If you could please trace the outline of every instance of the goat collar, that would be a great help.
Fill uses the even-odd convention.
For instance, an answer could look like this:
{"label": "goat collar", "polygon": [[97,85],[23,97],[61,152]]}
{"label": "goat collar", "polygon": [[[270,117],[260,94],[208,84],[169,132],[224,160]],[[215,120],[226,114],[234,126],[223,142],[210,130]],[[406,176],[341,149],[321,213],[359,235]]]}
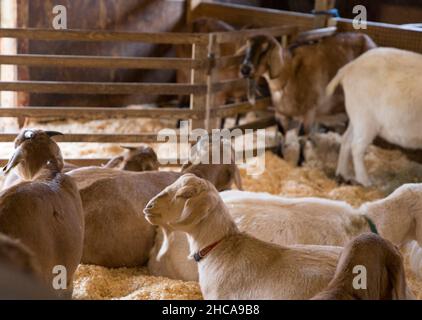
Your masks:
{"label": "goat collar", "polygon": [[221,239],[217,241],[199,251],[195,253],[194,253],[193,257],[196,262],[199,262],[209,254],[223,239]]}
{"label": "goat collar", "polygon": [[379,235],[378,231],[375,224],[372,219],[371,219],[366,215],[364,215],[364,217],[368,224],[372,233]]}

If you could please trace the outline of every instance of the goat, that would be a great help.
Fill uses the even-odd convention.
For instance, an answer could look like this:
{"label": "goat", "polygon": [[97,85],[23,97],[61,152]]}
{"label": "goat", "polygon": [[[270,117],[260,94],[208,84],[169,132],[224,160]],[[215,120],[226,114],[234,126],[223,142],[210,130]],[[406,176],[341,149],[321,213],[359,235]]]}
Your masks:
{"label": "goat", "polygon": [[[329,284],[327,288],[312,298],[312,300],[404,300],[415,299],[407,286],[406,281],[403,259],[398,249],[388,241],[375,234],[365,233],[350,241],[344,248],[340,256],[336,271],[334,277]],[[357,279],[358,275],[355,271],[355,267],[359,267],[362,273],[361,279]]]}
{"label": "goat", "polygon": [[[311,245],[327,245],[342,246],[355,237],[363,233],[376,230],[380,235],[397,245],[403,246],[416,239],[415,247],[422,248],[422,202],[418,200],[422,194],[422,184],[407,184],[399,188],[389,196],[384,199],[366,203],[359,208],[355,209],[345,202],[318,198],[286,198],[263,193],[233,191],[221,192],[220,196],[228,208],[230,214],[240,230],[265,241],[281,245],[292,245],[296,244]],[[149,272],[154,275],[186,280],[197,280],[198,276],[193,262],[187,259],[189,249],[187,239],[179,232],[175,232],[167,238],[159,231],[148,262]],[[422,271],[417,267],[421,264],[419,250],[413,249],[412,258],[413,269],[417,275]]]}
{"label": "goat", "polygon": [[298,246],[284,247],[264,242],[253,237],[240,232],[215,188],[211,183],[192,174],[185,174],[150,200],[144,210],[145,217],[151,224],[159,226],[167,230],[183,231],[188,235],[191,254],[198,263],[200,287],[205,299],[307,299],[324,288],[332,278],[341,248],[325,246]]}
{"label": "goat", "polygon": [[269,85],[279,127],[282,133],[289,129],[288,119],[293,118],[299,120],[304,125],[305,133],[309,133],[316,117],[323,115],[344,113],[344,98],[342,93],[339,89],[331,99],[326,99],[325,89],[330,80],[334,77],[339,69],[365,52],[376,47],[375,43],[366,35],[358,33],[340,33],[333,36],[324,38],[315,43],[295,43],[288,49],[284,49],[274,37],[267,35],[259,35],[249,39],[245,59],[240,70],[244,78],[257,78],[264,77]]}
{"label": "goat", "polygon": [[154,171],[158,170],[160,165],[157,155],[153,149],[149,146],[145,145],[142,145],[138,147],[124,146],[121,147],[127,150],[123,155],[117,156],[112,159],[106,164],[103,166],[106,168],[114,168],[122,170],[139,172],[146,171]]}
{"label": "goat", "polygon": [[422,94],[419,86],[422,81],[422,54],[391,48],[379,48],[368,52],[341,69],[327,87],[327,97],[331,96],[339,85],[341,84],[345,93],[346,101],[346,110],[350,120],[349,126],[343,137],[337,169],[337,174],[348,180],[353,179],[348,163],[352,156],[356,181],[365,186],[371,185],[371,181],[367,173],[364,162],[365,151],[377,136],[391,143],[410,149],[420,149],[422,145],[422,138],[420,134],[420,122],[422,118]]}
{"label": "goat", "polygon": [[81,168],[68,173],[76,181],[81,195],[85,213],[85,238],[82,262],[88,264],[94,264],[109,267],[126,267],[142,265],[146,263],[150,251],[153,245],[156,231],[139,213],[139,208],[143,208],[154,195],[175,181],[186,171],[192,172],[208,179],[220,190],[225,190],[231,186],[236,176],[238,177],[238,168],[229,164],[215,165],[211,164],[207,165],[200,164],[196,165],[187,165],[182,172],[131,172],[95,167]]}
{"label": "goat", "polygon": [[64,266],[66,270],[66,288],[58,293],[64,296],[71,295],[73,288],[73,275],[81,259],[83,242],[84,224],[82,202],[77,188],[73,180],[67,175],[62,173],[63,161],[59,146],[50,138],[60,133],[50,131],[32,130],[23,130],[17,137],[15,141],[15,152],[3,170],[7,173],[15,167],[26,181],[21,182],[7,189],[0,193],[0,231],[6,235],[19,240],[33,252],[40,266],[40,273],[42,279],[50,288],[54,277],[53,270],[56,266]]}

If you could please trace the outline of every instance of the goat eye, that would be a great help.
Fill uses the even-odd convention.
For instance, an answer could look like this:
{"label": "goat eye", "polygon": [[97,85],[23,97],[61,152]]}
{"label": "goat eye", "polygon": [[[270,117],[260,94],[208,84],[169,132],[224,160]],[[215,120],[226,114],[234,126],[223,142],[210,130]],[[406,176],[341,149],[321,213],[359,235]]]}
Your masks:
{"label": "goat eye", "polygon": [[32,139],[34,135],[34,132],[33,131],[29,131],[29,130],[24,133],[24,138],[27,139]]}

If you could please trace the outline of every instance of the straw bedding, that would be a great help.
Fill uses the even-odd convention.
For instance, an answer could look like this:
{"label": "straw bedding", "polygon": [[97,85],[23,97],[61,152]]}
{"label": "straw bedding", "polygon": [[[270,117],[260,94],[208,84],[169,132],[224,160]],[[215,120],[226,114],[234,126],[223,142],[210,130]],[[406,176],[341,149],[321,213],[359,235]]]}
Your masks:
{"label": "straw bedding", "polygon": [[[296,168],[269,152],[265,154],[266,171],[258,176],[248,176],[244,167],[241,171],[245,189],[251,191],[257,191],[292,197],[315,196],[347,201],[355,207],[364,202],[380,198],[384,196],[402,183],[422,181],[414,172],[421,172],[419,166],[407,160],[400,152],[381,150],[375,147],[371,147],[366,158],[369,171],[375,178],[376,188],[363,188],[359,186],[339,186],[335,180],[329,177],[332,169],[318,165],[306,166],[302,168]],[[131,268],[109,269],[97,266],[81,265],[78,269],[75,278],[74,299],[202,299],[198,283],[194,282],[186,282],[159,277],[149,276],[146,268]],[[82,124],[75,122],[64,122],[46,125],[33,124],[32,126],[61,130],[65,132],[104,132],[112,127],[112,132],[146,132],[145,125],[152,129],[157,129],[170,125],[161,121],[145,122],[145,120],[86,121]],[[122,150],[116,145],[81,144],[76,148],[63,144],[62,147],[65,157],[74,157],[78,156],[91,157],[113,156]],[[406,264],[407,277],[410,285],[418,299],[422,299],[422,279],[417,279]],[[5,157],[12,151],[12,144],[2,144],[0,151],[0,156]],[[0,131],[12,131],[6,129],[3,122],[3,129],[0,124]]]}

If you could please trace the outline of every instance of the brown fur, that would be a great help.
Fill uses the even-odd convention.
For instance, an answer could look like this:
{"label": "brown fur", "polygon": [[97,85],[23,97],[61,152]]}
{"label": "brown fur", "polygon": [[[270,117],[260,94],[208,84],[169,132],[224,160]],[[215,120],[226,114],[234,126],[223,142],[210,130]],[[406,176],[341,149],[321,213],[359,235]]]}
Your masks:
{"label": "brown fur", "polygon": [[71,294],[73,275],[81,259],[82,251],[84,225],[82,203],[78,190],[73,180],[65,174],[61,173],[63,166],[63,161],[59,147],[43,130],[24,130],[17,138],[15,142],[15,152],[5,169],[7,171],[16,166],[22,177],[29,181],[19,183],[0,193],[0,232],[19,240],[33,252],[39,263],[42,280],[50,287],[55,274],[52,273],[54,267],[58,265],[66,266],[68,283],[65,295]]}
{"label": "brown fur", "polygon": [[[334,277],[325,290],[313,297],[313,300],[378,300],[407,299],[412,296],[408,294],[403,263],[403,259],[398,249],[393,244],[377,235],[372,233],[365,233],[355,238],[346,245],[340,257]],[[353,289],[353,279],[358,275],[353,273],[353,268],[358,265],[363,265],[367,271],[367,289]]]}
{"label": "brown fur", "polygon": [[[282,49],[280,45],[275,38],[265,35],[253,37],[249,41],[249,48],[243,65],[252,66],[250,76],[258,78],[267,74],[270,88],[277,116],[282,117],[295,118],[303,122],[307,129],[312,125],[316,116],[330,114],[341,113],[345,111],[343,94],[340,89],[329,101],[325,101],[325,89],[329,82],[336,74],[339,69],[365,52],[375,47],[373,42],[367,35],[355,33],[341,33],[322,39],[314,44],[295,44],[289,49]],[[278,98],[276,92],[282,92]]]}
{"label": "brown fur", "polygon": [[[85,241],[82,262],[88,264],[94,264],[109,267],[125,267],[142,265],[146,263],[155,238],[155,228],[147,222],[141,212],[142,209],[150,199],[181,176],[183,172],[125,172],[109,169],[92,167],[78,169],[69,173],[75,180],[80,190],[85,213]],[[234,175],[227,165],[195,165],[188,169],[206,177],[220,190],[225,190],[232,184]]]}
{"label": "brown fur", "polygon": [[9,265],[15,269],[27,274],[35,276],[39,276],[39,265],[33,253],[23,244],[18,240],[13,239],[4,235],[0,233],[0,261],[5,264]]}

